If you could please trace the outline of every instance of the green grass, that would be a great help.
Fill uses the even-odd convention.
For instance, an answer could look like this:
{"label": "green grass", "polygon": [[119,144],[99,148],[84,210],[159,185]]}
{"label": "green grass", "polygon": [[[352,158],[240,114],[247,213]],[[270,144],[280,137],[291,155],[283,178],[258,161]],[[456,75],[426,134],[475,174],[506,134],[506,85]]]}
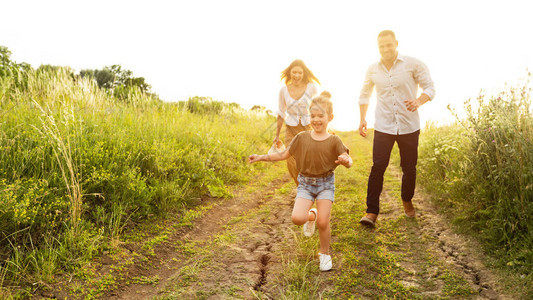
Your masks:
{"label": "green grass", "polygon": [[[198,206],[202,195],[231,198],[239,186],[242,193],[252,193],[279,178],[285,168],[272,168],[263,164],[246,165],[246,156],[254,152],[263,153],[272,139],[274,118],[263,113],[247,112],[234,105],[196,97],[178,104],[164,103],[133,88],[115,96],[87,80],[74,80],[68,71],[60,69],[53,72],[26,71],[0,77],[0,259],[0,298],[28,298],[38,289],[57,282],[63,276],[74,274],[79,280],[72,285],[75,295],[91,298],[98,297],[124,280],[124,269],[139,253],[134,253],[105,276],[95,277],[94,257],[104,252],[119,259],[124,253],[117,244],[140,242],[146,268],[150,267],[150,255],[159,244],[166,243],[174,229],[189,227],[212,206]],[[532,297],[533,271],[533,121],[529,85],[509,87],[497,95],[465,101],[466,117],[449,126],[425,128],[420,140],[419,182],[454,219],[460,229],[478,238],[492,258],[487,262],[499,268],[505,286],[514,287],[518,297]],[[337,168],[337,199],[332,209],[333,262],[342,271],[321,277],[315,260],[318,238],[302,239],[295,235],[296,250],[282,260],[283,272],[279,278],[280,296],[285,299],[346,298],[433,298],[428,292],[439,290],[441,298],[467,298],[475,295],[467,281],[440,261],[428,247],[431,237],[420,235],[420,223],[400,217],[384,221],[373,231],[357,225],[365,208],[366,184],[371,165],[371,136],[364,139],[353,133],[340,133],[354,160],[353,169]],[[197,298],[207,298],[216,291],[191,291],[186,289],[192,284],[210,259],[206,243],[180,241],[175,250],[188,257],[202,256],[200,262],[180,268],[174,296],[193,293]],[[271,214],[266,207],[231,220],[210,246],[222,247],[230,245],[240,238],[231,232],[251,218]],[[400,198],[396,175],[387,171],[385,181],[392,198]],[[287,197],[294,184],[289,182],[272,192],[275,197]],[[136,277],[134,283],[157,284],[159,277]],[[230,297],[241,292],[235,285],[223,290]],[[246,185],[262,171],[264,176],[256,185]],[[177,218],[173,228],[166,228],[165,218]],[[403,279],[416,278],[415,283]],[[411,270],[416,263],[417,274]]]}
{"label": "green grass", "polygon": [[[164,218],[186,210],[182,224],[190,226],[197,215],[190,208],[197,204],[201,195],[208,194],[215,197],[232,197],[227,186],[244,182],[252,174],[245,158],[252,152],[263,152],[272,139],[270,131],[266,131],[275,119],[263,113],[246,112],[235,105],[225,105],[219,102],[191,99],[191,105],[201,106],[202,114],[191,112],[190,105],[164,103],[134,89],[129,90],[126,99],[122,93],[119,99],[97,87],[95,83],[85,79],[72,80],[68,70],[60,69],[53,72],[36,72],[29,69],[23,77],[7,76],[0,77],[0,256],[7,262],[0,267],[0,285],[24,288],[35,282],[53,282],[53,275],[73,272],[99,252],[120,240],[123,233],[140,224],[156,218]],[[253,123],[259,131],[248,130]]]}
{"label": "green grass", "polygon": [[484,251],[492,258],[489,263],[510,272],[505,278],[517,277],[509,280],[510,292],[516,291],[515,286],[528,286],[520,291],[529,297],[533,296],[533,200],[533,109],[531,105],[531,87],[528,79],[522,85],[508,86],[495,95],[489,96],[482,94],[476,99],[468,99],[464,105],[466,116],[458,119],[453,125],[440,127],[430,126],[424,129],[420,142],[419,181],[427,191],[431,192],[439,206],[446,209],[458,229],[475,237],[483,244]]}
{"label": "green grass", "polygon": [[[318,269],[316,254],[318,247],[318,235],[308,238],[295,236],[296,245],[288,258],[283,260],[284,267],[279,279],[281,298],[286,299],[441,299],[472,298],[475,294],[466,280],[457,274],[455,270],[439,259],[430,237],[420,235],[422,225],[403,216],[386,219],[382,216],[376,229],[368,229],[358,223],[366,208],[366,184],[371,165],[371,147],[372,135],[365,139],[353,132],[339,134],[350,149],[350,153],[354,161],[354,166],[350,169],[339,167],[336,172],[336,198],[332,212],[332,242],[331,251],[335,269],[329,273],[321,273]],[[386,191],[395,199],[399,199],[399,189],[400,183],[395,173],[389,170],[385,176]],[[393,210],[402,208],[393,208],[383,207],[384,210]]]}

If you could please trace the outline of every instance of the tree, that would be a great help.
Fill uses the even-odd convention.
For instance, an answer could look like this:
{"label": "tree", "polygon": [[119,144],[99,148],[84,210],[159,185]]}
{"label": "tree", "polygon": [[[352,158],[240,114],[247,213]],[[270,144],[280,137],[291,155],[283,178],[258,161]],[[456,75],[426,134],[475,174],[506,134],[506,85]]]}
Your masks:
{"label": "tree", "polygon": [[0,67],[4,68],[5,67],[11,66],[12,62],[11,63],[10,57],[12,53],[8,49],[8,48],[4,46],[0,46]]}
{"label": "tree", "polygon": [[142,92],[148,93],[151,87],[145,80],[143,77],[134,77],[132,71],[126,69],[122,69],[121,65],[114,65],[110,66],[106,66],[101,70],[84,70],[80,71],[80,77],[90,77],[96,80],[97,83],[100,88],[113,89],[120,86],[125,87],[133,87],[135,86],[141,89]]}
{"label": "tree", "polygon": [[27,74],[32,68],[30,64],[24,63],[17,64],[17,63],[11,60],[11,50],[10,52],[6,46],[0,46],[0,77],[5,77],[9,76],[13,78],[15,85],[21,88],[27,87],[27,81],[28,77]]}
{"label": "tree", "polygon": [[11,69],[14,63],[10,60],[11,55],[11,51],[9,51],[7,47],[3,46],[0,46],[0,76],[5,76],[12,73]]}

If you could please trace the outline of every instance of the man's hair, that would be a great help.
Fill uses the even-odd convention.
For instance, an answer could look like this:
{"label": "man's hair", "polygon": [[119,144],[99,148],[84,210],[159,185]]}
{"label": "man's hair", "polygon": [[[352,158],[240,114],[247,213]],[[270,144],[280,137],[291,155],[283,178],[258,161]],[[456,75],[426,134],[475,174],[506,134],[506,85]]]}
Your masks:
{"label": "man's hair", "polygon": [[378,34],[378,38],[386,36],[391,36],[395,41],[396,39],[394,32],[391,30],[384,30],[382,31]]}

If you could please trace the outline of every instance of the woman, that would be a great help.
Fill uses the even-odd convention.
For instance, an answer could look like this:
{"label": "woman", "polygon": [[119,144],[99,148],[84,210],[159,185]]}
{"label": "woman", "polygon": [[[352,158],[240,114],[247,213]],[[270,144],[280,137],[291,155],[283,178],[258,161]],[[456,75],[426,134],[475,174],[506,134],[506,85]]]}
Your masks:
{"label": "woman", "polygon": [[[314,83],[321,84],[315,76],[306,66],[303,61],[298,59],[293,61],[281,74],[281,80],[285,79],[285,86],[280,89],[279,96],[279,107],[277,121],[277,127],[274,145],[278,145],[281,129],[284,122],[286,125],[285,140],[285,144],[289,145],[292,140],[299,132],[311,129],[309,111],[309,106],[313,97],[317,95],[317,89]],[[287,161],[287,165],[290,175],[298,186],[298,172],[294,158],[290,157]]]}

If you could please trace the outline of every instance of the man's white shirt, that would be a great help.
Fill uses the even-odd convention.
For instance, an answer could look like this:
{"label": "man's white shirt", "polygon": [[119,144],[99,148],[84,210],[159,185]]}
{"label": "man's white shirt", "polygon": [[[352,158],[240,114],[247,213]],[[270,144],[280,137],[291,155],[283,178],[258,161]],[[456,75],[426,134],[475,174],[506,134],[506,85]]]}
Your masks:
{"label": "man's white shirt", "polygon": [[428,69],[426,65],[418,59],[408,56],[398,55],[390,70],[385,67],[381,60],[369,66],[365,78],[363,86],[360,93],[359,104],[368,104],[374,88],[376,88],[376,95],[377,101],[375,115],[375,122],[374,126],[375,130],[392,135],[412,133],[420,129],[420,122],[418,110],[412,112],[408,110],[404,102],[405,100],[416,99],[419,86],[423,93],[429,96],[430,100],[434,98],[435,94],[435,88]]}

